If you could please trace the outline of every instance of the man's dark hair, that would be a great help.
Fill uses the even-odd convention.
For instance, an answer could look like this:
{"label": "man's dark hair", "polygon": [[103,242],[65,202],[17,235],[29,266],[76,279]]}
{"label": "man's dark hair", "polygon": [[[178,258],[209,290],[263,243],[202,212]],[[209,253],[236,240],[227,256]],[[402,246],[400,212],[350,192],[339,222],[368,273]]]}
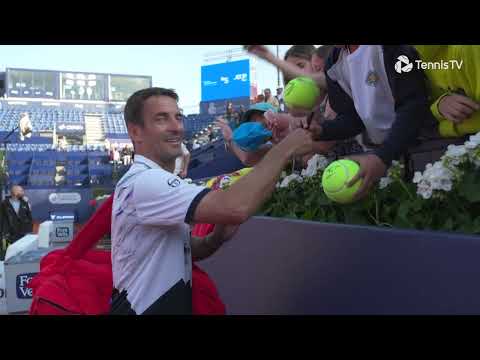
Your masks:
{"label": "man's dark hair", "polygon": [[325,60],[326,60],[334,47],[333,45],[324,45],[317,48],[314,53],[319,57]]}
{"label": "man's dark hair", "polygon": [[144,102],[149,98],[153,96],[167,96],[173,98],[177,103],[179,99],[177,93],[172,89],[170,89],[155,87],[140,90],[131,95],[128,99],[124,111],[124,115],[125,121],[128,126],[129,123],[136,124],[142,126],[144,125],[143,116],[143,110]]}
{"label": "man's dark hair", "polygon": [[289,48],[289,50],[285,53],[284,60],[287,60],[288,57],[293,56],[305,59],[310,61],[312,56],[316,50],[314,45],[293,45],[293,46]]}

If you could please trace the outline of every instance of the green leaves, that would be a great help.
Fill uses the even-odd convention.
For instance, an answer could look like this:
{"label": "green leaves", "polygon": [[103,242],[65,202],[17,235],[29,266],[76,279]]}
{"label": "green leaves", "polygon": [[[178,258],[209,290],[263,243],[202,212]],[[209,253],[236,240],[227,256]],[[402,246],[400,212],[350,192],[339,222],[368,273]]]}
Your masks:
{"label": "green leaves", "polygon": [[480,176],[479,172],[470,172],[466,173],[460,186],[458,190],[460,195],[464,197],[467,201],[471,203],[480,202]]}

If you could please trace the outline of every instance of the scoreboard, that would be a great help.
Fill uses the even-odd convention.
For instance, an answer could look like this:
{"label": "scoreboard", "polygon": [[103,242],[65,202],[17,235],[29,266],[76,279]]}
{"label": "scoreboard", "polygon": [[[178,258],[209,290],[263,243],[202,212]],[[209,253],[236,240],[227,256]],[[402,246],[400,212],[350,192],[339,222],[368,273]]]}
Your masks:
{"label": "scoreboard", "polygon": [[69,72],[8,68],[6,70],[6,93],[9,98],[37,98],[67,100],[94,101],[126,101],[131,94],[138,90],[152,86],[152,77],[148,76],[120,75],[83,72]]}

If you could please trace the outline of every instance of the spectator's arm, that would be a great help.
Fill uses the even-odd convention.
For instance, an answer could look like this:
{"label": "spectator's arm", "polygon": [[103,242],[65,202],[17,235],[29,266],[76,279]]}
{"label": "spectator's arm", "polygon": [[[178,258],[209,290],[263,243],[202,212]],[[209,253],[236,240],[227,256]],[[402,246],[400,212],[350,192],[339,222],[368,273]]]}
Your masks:
{"label": "spectator's arm", "polygon": [[251,46],[248,50],[252,53],[258,56],[271,64],[276,66],[286,75],[291,78],[295,78],[301,76],[306,76],[312,78],[316,82],[319,87],[321,91],[325,91],[327,87],[325,76],[324,72],[311,73],[307,73],[302,69],[295,65],[283,60],[278,58],[269,51],[265,46],[261,46],[255,45],[256,46]]}
{"label": "spectator's arm", "polygon": [[418,54],[414,48],[409,46],[398,46],[391,50],[384,50],[385,57],[384,61],[387,74],[395,102],[395,111],[396,115],[395,120],[386,139],[380,148],[374,152],[384,162],[386,166],[390,165],[392,160],[398,159],[409,147],[415,143],[423,123],[432,118],[432,114],[429,107],[427,84],[427,80],[422,70],[414,66],[410,72],[397,73],[394,69],[395,59],[401,55],[406,55],[414,64],[419,58]]}
{"label": "spectator's arm", "polygon": [[315,137],[315,140],[321,141],[344,140],[351,138],[361,133],[365,128],[365,127],[355,108],[352,98],[343,90],[337,82],[335,82],[327,76],[326,78],[328,86],[328,99],[331,109],[337,114],[335,118],[331,120],[324,120],[323,113],[319,110],[317,110],[313,117],[312,121],[316,121],[320,124],[320,135]]}

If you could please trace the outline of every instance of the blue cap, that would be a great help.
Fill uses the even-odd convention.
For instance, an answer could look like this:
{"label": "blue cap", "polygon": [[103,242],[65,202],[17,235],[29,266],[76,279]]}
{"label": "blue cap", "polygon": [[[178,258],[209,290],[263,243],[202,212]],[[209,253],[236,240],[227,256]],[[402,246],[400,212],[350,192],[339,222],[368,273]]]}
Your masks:
{"label": "blue cap", "polygon": [[246,111],[243,117],[243,121],[245,122],[250,121],[250,116],[255,112],[259,112],[263,113],[269,110],[274,111],[272,112],[277,113],[277,109],[273,106],[271,104],[264,102],[260,102],[262,103],[257,103],[250,106],[249,110]]}
{"label": "blue cap", "polygon": [[260,146],[266,142],[266,140],[272,136],[272,132],[266,129],[261,123],[257,122],[248,122],[239,126],[233,133],[233,141],[243,150],[249,152],[256,151]]}

